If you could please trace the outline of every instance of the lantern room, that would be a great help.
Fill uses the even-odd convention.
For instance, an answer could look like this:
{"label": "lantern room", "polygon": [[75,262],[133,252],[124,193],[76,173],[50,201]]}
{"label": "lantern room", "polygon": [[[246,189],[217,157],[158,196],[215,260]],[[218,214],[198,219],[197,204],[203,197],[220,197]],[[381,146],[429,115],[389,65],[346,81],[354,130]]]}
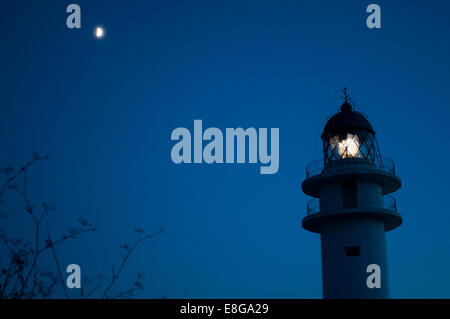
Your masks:
{"label": "lantern room", "polygon": [[376,164],[381,160],[378,146],[375,137],[375,132],[368,120],[362,113],[356,111],[349,101],[345,100],[341,107],[340,111],[332,116],[328,121],[321,136],[323,141],[324,159],[324,165],[327,166],[335,163],[340,160],[347,159],[357,159]]}

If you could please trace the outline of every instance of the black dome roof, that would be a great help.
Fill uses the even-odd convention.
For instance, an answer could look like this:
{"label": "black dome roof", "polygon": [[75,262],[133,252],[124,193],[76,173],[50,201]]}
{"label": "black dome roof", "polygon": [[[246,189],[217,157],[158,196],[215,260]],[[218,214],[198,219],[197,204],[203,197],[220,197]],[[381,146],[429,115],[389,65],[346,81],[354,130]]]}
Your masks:
{"label": "black dome roof", "polygon": [[330,133],[336,132],[345,129],[360,129],[368,131],[375,134],[374,130],[366,117],[360,113],[353,110],[352,106],[346,100],[341,107],[341,111],[337,113],[330,118],[325,126],[324,130],[322,134],[322,138]]}

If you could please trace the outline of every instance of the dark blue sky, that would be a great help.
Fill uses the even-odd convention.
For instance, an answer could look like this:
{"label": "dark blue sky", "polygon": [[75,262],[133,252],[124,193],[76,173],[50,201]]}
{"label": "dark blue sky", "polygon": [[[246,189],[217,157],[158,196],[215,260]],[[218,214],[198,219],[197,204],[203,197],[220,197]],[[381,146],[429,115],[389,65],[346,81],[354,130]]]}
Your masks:
{"label": "dark blue sky", "polygon": [[[50,160],[35,167],[30,175],[30,195],[35,202],[46,200],[58,206],[58,212],[50,218],[54,233],[61,232],[81,215],[100,225],[99,232],[60,247],[61,264],[79,263],[84,274],[110,273],[109,265],[118,258],[119,243],[132,239],[132,230],[138,226],[152,232],[163,226],[167,233],[139,247],[118,287],[124,287],[137,271],[145,272],[145,290],[138,297],[201,298],[321,298],[320,236],[304,231],[299,224],[306,213],[307,196],[300,189],[306,164],[322,156],[320,134],[327,116],[338,109],[340,92],[345,84],[353,91],[353,98],[375,127],[382,154],[394,160],[404,185],[395,195],[405,224],[387,235],[392,298],[450,298],[449,166],[450,76],[450,1],[375,1],[382,9],[382,29],[372,31],[365,26],[367,1],[73,1],[82,7],[82,30],[66,29],[66,1],[7,1],[0,5],[0,165],[18,165],[28,160],[34,151],[51,154]],[[202,119],[204,127],[278,127],[280,131],[280,169],[276,175],[259,175],[259,165],[175,165],[170,159],[172,129],[179,127],[193,128],[193,119]],[[2,224],[14,233],[28,228],[27,216],[18,212]],[[94,26],[103,24],[107,35],[101,41],[93,37]]]}

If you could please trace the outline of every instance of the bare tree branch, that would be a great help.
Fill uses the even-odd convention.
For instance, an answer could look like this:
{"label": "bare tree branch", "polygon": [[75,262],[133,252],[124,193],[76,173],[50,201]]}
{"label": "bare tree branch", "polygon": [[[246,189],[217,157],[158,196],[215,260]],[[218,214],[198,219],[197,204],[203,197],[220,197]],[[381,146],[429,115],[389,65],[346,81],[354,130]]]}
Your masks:
{"label": "bare tree branch", "polygon": [[[71,227],[55,240],[51,237],[48,220],[49,213],[57,208],[44,202],[39,206],[34,206],[28,195],[28,185],[27,172],[30,167],[39,161],[48,159],[48,156],[41,156],[35,152],[32,159],[15,172],[12,167],[0,168],[0,174],[5,176],[6,180],[0,188],[0,205],[4,204],[2,197],[9,190],[16,192],[24,203],[26,216],[30,216],[34,226],[33,239],[31,243],[19,238],[13,238],[7,235],[4,231],[0,230],[0,240],[5,246],[8,252],[7,261],[0,269],[0,299],[9,298],[50,298],[54,292],[56,286],[60,284],[64,292],[64,297],[69,298],[69,294],[66,288],[59,258],[55,247],[71,239],[79,238],[80,235],[96,231],[97,227],[83,218],[77,219],[78,225]],[[139,236],[132,245],[124,244],[121,247],[124,251],[120,265],[117,271],[112,267],[112,274],[111,279],[101,295],[102,298],[110,298],[109,293],[121,275],[131,255],[141,242],[164,233],[162,229],[157,233],[149,235],[139,228],[134,230]],[[143,275],[139,272],[131,287],[113,296],[113,298],[120,298],[131,297],[138,290],[143,289],[142,281]],[[80,292],[81,296],[89,298],[101,289],[106,277],[102,275],[97,275],[96,285],[88,291],[83,287],[93,282],[86,279]],[[48,250],[52,254],[56,269],[56,273],[38,268],[40,256]],[[44,222],[47,227],[47,238],[41,238],[41,227]],[[0,217],[7,217],[1,209]],[[19,177],[24,177],[20,182]]]}
{"label": "bare tree branch", "polygon": [[134,231],[138,234],[138,238],[132,246],[125,243],[120,247],[125,250],[125,254],[118,270],[116,273],[112,268],[112,276],[111,281],[102,294],[102,298],[109,298],[108,293],[119,277],[133,251],[135,250],[138,245],[144,241],[157,236],[163,233],[162,227],[158,233],[146,235],[143,229],[138,228]]}
{"label": "bare tree branch", "polygon": [[51,239],[48,223],[47,224],[47,232],[48,238],[46,242],[47,244],[50,248],[52,252],[59,277],[61,285],[62,285],[63,289],[66,299],[70,299],[69,298],[63,276],[61,270],[61,269],[53,243]]}
{"label": "bare tree branch", "polygon": [[144,289],[144,287],[142,283],[143,275],[142,273],[137,273],[136,278],[132,286],[128,289],[124,291],[122,291],[113,297],[112,296],[113,299],[126,298],[130,298],[134,295],[135,291]]}
{"label": "bare tree branch", "polygon": [[14,181],[21,174],[25,172],[28,168],[34,164],[39,161],[48,159],[48,155],[42,156],[41,156],[37,153],[33,153],[33,159],[21,167],[20,170],[11,176],[10,176],[13,171],[13,168],[9,166],[7,168],[1,169],[0,168],[0,173],[6,174],[7,178],[7,179],[0,191],[0,200],[7,189],[10,183]]}

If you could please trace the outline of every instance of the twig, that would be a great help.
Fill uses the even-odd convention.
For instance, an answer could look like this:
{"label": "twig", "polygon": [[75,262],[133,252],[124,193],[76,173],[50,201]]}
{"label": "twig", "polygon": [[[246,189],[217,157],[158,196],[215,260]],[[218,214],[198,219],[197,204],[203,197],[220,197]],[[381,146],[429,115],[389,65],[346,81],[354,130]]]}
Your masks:
{"label": "twig", "polygon": [[116,296],[112,297],[113,299],[124,298],[129,298],[133,296],[135,291],[139,289],[142,290],[144,289],[144,286],[143,286],[141,281],[143,277],[143,275],[142,273],[138,273],[135,281],[133,284],[133,286],[128,289],[124,291],[122,291],[118,294]]}
{"label": "twig", "polygon": [[101,286],[102,282],[104,278],[105,277],[101,275],[97,275],[97,285],[87,294],[87,298],[90,298],[96,290],[97,291]]}
{"label": "twig", "polygon": [[39,154],[35,153],[33,155],[33,159],[27,163],[18,171],[13,175],[7,179],[5,183],[0,192],[0,200],[7,189],[10,183],[14,181],[20,174],[24,172],[32,165],[41,160],[45,160],[48,159],[48,155],[41,157]]}
{"label": "twig", "polygon": [[126,250],[126,253],[122,260],[121,264],[116,274],[113,268],[112,271],[112,276],[111,281],[107,287],[106,288],[102,295],[102,298],[107,298],[107,295],[109,291],[115,283],[119,277],[121,273],[131,254],[141,242],[151,238],[153,238],[163,233],[162,229],[157,233],[143,236],[143,230],[139,229],[135,230],[139,235],[139,236],[135,243],[130,247],[129,248],[127,244],[122,247]]}
{"label": "twig", "polygon": [[57,269],[59,276],[60,281],[63,288],[66,299],[70,299],[69,298],[64,281],[60,266],[58,260],[57,256],[56,251],[53,244],[51,239],[49,230],[48,223],[47,224],[48,244],[50,247],[52,251]]}

